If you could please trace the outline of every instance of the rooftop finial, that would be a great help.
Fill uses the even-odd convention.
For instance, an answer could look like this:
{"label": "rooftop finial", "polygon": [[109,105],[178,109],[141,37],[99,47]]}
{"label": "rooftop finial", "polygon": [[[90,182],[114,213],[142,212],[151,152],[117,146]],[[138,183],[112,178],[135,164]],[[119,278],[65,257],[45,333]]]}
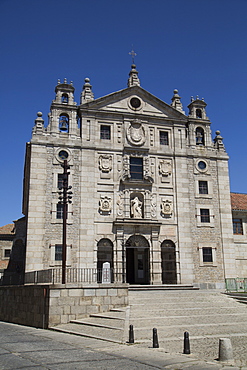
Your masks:
{"label": "rooftop finial", "polygon": [[132,58],[132,64],[135,64],[134,61],[135,56],[137,55],[133,49],[133,44],[132,46],[132,50],[133,51],[129,52],[129,56],[130,54]]}

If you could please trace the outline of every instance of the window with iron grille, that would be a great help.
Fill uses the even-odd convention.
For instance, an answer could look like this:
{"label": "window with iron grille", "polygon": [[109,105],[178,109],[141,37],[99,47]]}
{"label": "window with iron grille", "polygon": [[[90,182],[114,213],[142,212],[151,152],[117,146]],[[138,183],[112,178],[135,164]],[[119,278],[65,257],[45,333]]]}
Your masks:
{"label": "window with iron grille", "polygon": [[130,157],[130,175],[131,179],[138,180],[143,180],[143,158],[137,157]]}
{"label": "window with iron grille", "polygon": [[57,205],[56,214],[56,218],[59,219],[63,219],[63,204],[58,203]]}
{"label": "window with iron grille", "polygon": [[62,245],[60,244],[56,244],[55,247],[55,261],[62,261]]}
{"label": "window with iron grille", "polygon": [[168,132],[164,131],[160,131],[160,145],[169,145],[168,134]]}
{"label": "window with iron grille", "polygon": [[213,257],[212,248],[204,247],[202,248],[203,262],[213,262]]}
{"label": "window with iron grille", "polygon": [[208,182],[206,181],[199,181],[199,194],[208,194]]}
{"label": "window with iron grille", "polygon": [[58,174],[58,179],[57,186],[58,188],[62,188],[63,186],[63,181],[64,175],[62,174]]}
{"label": "window with iron grille", "polygon": [[233,221],[233,233],[239,235],[243,235],[243,230],[242,219],[238,218],[234,218]]}
{"label": "window with iron grille", "polygon": [[201,222],[204,223],[210,223],[210,214],[209,209],[200,209],[200,214]]}
{"label": "window with iron grille", "polygon": [[109,140],[111,139],[111,133],[110,126],[106,125],[101,125],[100,130],[100,139],[104,139]]}

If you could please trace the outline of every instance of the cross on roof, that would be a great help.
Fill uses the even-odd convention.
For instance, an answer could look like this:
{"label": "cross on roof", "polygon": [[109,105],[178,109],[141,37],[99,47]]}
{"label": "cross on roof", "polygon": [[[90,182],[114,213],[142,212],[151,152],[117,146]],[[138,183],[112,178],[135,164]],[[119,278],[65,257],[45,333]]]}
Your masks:
{"label": "cross on roof", "polygon": [[134,58],[137,54],[134,52],[133,47],[131,52],[129,52],[129,55],[133,56],[132,57],[132,64],[134,64]]}

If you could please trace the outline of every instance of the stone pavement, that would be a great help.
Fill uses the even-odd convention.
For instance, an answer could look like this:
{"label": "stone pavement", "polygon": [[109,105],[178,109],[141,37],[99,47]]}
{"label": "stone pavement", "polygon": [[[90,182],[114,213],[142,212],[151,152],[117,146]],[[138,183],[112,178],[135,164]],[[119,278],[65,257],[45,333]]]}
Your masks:
{"label": "stone pavement", "polygon": [[181,369],[202,370],[218,369],[231,370],[238,369],[247,370],[247,367],[238,367],[227,364],[222,364],[215,362],[208,362],[196,359],[192,355],[172,354],[168,354],[163,348],[153,349],[148,346],[144,348],[137,345],[127,345],[107,342],[95,339],[77,336],[69,334],[17,325],[8,323],[0,322],[0,369],[3,370],[29,369],[27,370],[50,369],[64,369],[68,370],[77,369],[119,369],[123,370],[136,369],[146,370],[150,369],[170,369],[177,370]]}
{"label": "stone pavement", "polygon": [[237,366],[247,366],[247,305],[238,302],[232,298],[218,291],[188,290],[153,290],[149,287],[146,291],[138,290],[129,292],[129,299],[130,307],[121,311],[114,310],[108,313],[92,315],[92,317],[61,325],[56,329],[91,337],[103,338],[109,341],[126,343],[128,339],[128,329],[130,324],[134,326],[135,348],[144,348],[146,352],[152,345],[152,329],[157,327],[160,347],[159,351],[174,354],[181,354],[183,350],[183,335],[186,330],[190,335],[190,345],[192,355],[205,361],[214,361],[218,356],[219,338],[230,338],[232,343],[234,359]]}

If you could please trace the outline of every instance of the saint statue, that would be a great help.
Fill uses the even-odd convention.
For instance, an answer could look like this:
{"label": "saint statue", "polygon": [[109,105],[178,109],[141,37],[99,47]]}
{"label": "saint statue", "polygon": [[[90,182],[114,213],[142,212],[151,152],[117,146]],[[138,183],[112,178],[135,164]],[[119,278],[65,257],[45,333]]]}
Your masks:
{"label": "saint statue", "polygon": [[137,196],[135,198],[131,200],[131,217],[136,218],[142,218],[142,203]]}

